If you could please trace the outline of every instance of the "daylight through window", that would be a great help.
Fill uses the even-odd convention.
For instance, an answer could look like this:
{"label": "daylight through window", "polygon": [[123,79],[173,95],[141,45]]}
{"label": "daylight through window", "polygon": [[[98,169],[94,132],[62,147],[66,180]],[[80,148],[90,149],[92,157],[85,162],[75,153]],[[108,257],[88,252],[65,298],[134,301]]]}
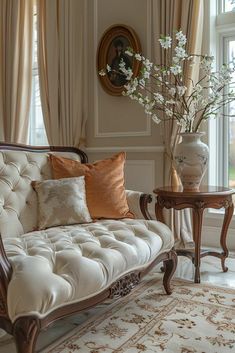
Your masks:
{"label": "daylight through window", "polygon": [[43,118],[41,106],[40,92],[39,83],[38,66],[37,53],[37,22],[36,7],[34,14],[33,33],[33,49],[32,82],[32,86],[31,105],[30,109],[29,128],[29,145],[48,145],[44,123]]}

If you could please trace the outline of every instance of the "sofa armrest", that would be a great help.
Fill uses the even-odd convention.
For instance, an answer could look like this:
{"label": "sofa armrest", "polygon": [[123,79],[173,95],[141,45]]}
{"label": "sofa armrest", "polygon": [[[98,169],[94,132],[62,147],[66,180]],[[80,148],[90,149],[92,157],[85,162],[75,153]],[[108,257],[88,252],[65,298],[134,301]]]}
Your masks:
{"label": "sofa armrest", "polygon": [[152,218],[149,213],[148,208],[148,204],[152,202],[152,195],[150,194],[146,194],[138,191],[126,190],[126,195],[129,208],[136,218],[141,219],[152,219]]}
{"label": "sofa armrest", "polygon": [[10,263],[7,257],[2,240],[1,233],[0,235],[0,319],[4,318],[8,320],[7,298],[7,293],[8,285],[10,281],[12,273],[12,268]]}

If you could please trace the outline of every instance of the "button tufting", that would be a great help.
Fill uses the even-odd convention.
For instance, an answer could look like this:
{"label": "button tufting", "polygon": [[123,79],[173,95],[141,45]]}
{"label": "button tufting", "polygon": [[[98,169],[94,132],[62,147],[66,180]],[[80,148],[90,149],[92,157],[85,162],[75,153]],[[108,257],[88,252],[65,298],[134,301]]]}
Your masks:
{"label": "button tufting", "polygon": [[[51,228],[41,231],[37,229],[37,207],[36,196],[30,186],[31,180],[42,179],[49,179],[51,175],[47,154],[43,153],[19,152],[2,152],[5,164],[0,160],[0,185],[3,190],[0,210],[6,223],[2,226],[0,218],[1,231],[4,235],[3,240],[7,255],[13,265],[12,284],[8,289],[8,300],[11,320],[13,321],[26,310],[26,314],[32,311],[42,314],[46,314],[62,304],[76,301],[98,292],[115,278],[137,266],[142,266],[150,260],[152,256],[165,247],[164,243],[170,244],[170,236],[166,234],[166,230],[156,223],[149,223],[149,228],[147,221],[105,220],[85,224]],[[29,293],[33,293],[29,299]],[[47,293],[51,294],[50,299]]]}

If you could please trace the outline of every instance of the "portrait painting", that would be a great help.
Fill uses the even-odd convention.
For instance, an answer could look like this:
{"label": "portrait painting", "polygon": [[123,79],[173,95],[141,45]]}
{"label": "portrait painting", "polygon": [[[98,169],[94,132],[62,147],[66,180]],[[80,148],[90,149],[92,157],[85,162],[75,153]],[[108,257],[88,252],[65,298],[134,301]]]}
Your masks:
{"label": "portrait painting", "polygon": [[121,95],[124,89],[124,86],[127,82],[125,77],[120,71],[119,65],[123,61],[126,69],[131,68],[135,77],[138,73],[140,68],[140,63],[133,59],[133,57],[128,55],[125,51],[129,48],[131,48],[136,52],[141,53],[141,48],[139,40],[134,30],[129,27],[122,25],[116,25],[109,28],[104,34],[101,39],[97,55],[97,60],[98,72],[106,67],[108,63],[110,70],[106,76],[99,76],[100,81],[102,85],[106,92],[112,95]]}

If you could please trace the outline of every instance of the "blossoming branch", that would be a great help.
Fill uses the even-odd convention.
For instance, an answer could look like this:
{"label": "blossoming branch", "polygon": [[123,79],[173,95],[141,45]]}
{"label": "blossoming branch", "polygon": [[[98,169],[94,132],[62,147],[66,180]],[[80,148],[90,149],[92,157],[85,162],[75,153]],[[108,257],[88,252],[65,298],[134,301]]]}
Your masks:
{"label": "blossoming branch", "polygon": [[[133,77],[133,73],[131,67],[127,67],[123,59],[120,63],[118,73],[123,75],[126,80],[125,90],[123,94],[136,101],[144,107],[145,113],[151,117],[155,123],[159,123],[164,120],[174,119],[181,126],[183,131],[188,132],[197,132],[204,121],[211,117],[216,117],[224,115],[223,108],[235,99],[235,93],[233,90],[235,75],[235,57],[230,64],[225,64],[217,71],[213,71],[214,61],[213,56],[188,54],[185,48],[187,41],[186,36],[179,30],[175,35],[175,40],[176,44],[174,48],[172,46],[173,39],[169,36],[162,36],[159,40],[162,50],[164,50],[166,55],[166,65],[162,65],[154,64],[140,53],[135,53],[130,47],[125,53],[142,63],[142,68],[138,77]],[[184,75],[184,68],[185,62],[190,66],[200,65],[200,78],[196,83]],[[108,64],[106,70],[101,70],[100,74],[103,75],[112,70]],[[185,85],[191,82],[189,90]]]}

